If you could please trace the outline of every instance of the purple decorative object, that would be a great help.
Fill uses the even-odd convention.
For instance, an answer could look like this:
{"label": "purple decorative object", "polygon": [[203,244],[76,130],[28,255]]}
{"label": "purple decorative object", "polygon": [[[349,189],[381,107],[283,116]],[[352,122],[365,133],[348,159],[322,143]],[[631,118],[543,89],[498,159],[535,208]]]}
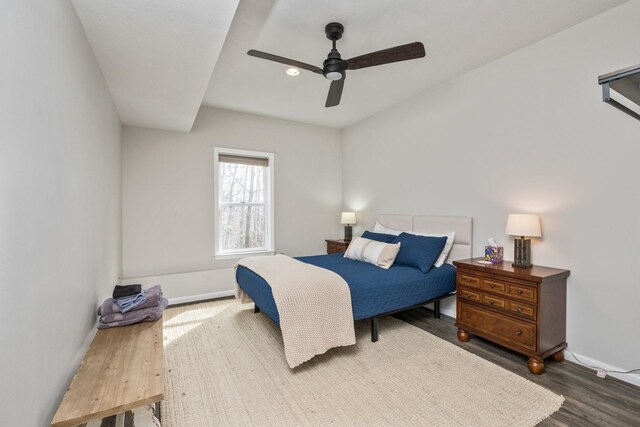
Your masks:
{"label": "purple decorative object", "polygon": [[489,246],[485,246],[485,260],[489,261],[493,263],[499,263],[503,261],[503,247],[500,246],[496,247]]}

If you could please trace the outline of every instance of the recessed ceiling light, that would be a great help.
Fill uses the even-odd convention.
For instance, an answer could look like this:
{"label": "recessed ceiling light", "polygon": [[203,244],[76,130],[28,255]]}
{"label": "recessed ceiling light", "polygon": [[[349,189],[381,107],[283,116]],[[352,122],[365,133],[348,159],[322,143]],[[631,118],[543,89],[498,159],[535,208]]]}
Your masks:
{"label": "recessed ceiling light", "polygon": [[301,73],[299,69],[293,67],[289,67],[285,69],[285,73],[289,76],[297,76]]}

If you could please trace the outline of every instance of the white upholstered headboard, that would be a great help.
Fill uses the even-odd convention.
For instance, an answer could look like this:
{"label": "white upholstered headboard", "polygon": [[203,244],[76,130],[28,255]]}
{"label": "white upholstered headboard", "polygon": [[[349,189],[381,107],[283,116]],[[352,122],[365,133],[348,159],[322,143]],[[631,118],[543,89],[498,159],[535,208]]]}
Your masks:
{"label": "white upholstered headboard", "polygon": [[447,264],[455,260],[472,258],[472,218],[463,216],[441,216],[419,215],[410,215],[378,214],[376,220],[383,226],[397,230],[406,231],[412,231],[420,233],[446,233],[455,231],[455,236],[454,245],[446,260]]}

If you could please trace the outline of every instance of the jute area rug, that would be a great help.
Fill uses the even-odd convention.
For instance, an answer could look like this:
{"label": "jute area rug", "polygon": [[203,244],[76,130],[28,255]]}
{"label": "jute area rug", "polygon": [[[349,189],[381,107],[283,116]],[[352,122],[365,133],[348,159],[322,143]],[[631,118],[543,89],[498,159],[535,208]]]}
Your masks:
{"label": "jute area rug", "polygon": [[162,405],[162,423],[163,427],[332,425],[339,426],[380,426],[403,425],[457,426],[534,426],[560,408],[564,398],[405,322],[389,317],[380,320],[380,339],[376,344],[370,341],[369,322],[356,322],[357,345],[333,349],[292,370],[286,364],[280,331],[265,314],[253,314],[253,305],[242,305],[236,300],[223,300],[167,309],[164,315],[165,399]]}

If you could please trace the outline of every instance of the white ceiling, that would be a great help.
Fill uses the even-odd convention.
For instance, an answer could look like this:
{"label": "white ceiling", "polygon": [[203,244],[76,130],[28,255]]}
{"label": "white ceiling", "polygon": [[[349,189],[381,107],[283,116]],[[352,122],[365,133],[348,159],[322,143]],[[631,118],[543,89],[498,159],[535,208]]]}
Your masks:
{"label": "white ceiling", "polygon": [[[241,0],[203,102],[207,105],[341,128],[374,114],[419,92],[446,81],[620,4],[626,0],[459,0],[453,1],[431,0],[340,0],[317,0],[311,1],[289,0]],[[345,25],[345,32],[337,47],[345,59],[380,49],[415,41],[423,42],[427,51],[427,58],[348,72],[341,104],[332,108],[324,108],[329,83],[320,76],[306,71],[294,78],[284,75],[285,66],[245,55],[248,49],[256,49],[321,66],[331,46],[324,33],[324,24],[335,20]]]}
{"label": "white ceiling", "polygon": [[72,0],[108,85],[123,124],[189,132],[200,106],[238,4],[237,0]]}

